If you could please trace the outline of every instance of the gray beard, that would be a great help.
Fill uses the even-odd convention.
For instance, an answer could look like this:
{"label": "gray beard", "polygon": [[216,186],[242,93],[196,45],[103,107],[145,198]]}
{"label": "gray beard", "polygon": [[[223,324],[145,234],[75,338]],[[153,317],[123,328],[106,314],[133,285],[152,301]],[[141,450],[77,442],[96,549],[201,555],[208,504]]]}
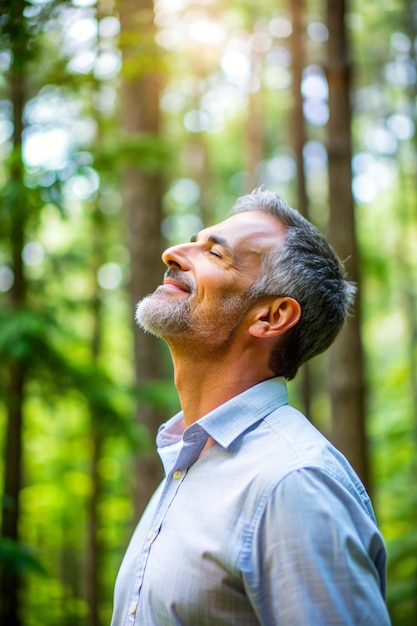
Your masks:
{"label": "gray beard", "polygon": [[187,331],[190,327],[190,305],[188,299],[180,302],[170,302],[165,298],[159,298],[157,291],[139,301],[136,308],[135,319],[139,326],[145,331],[159,337],[167,338],[177,336]]}
{"label": "gray beard", "polygon": [[168,297],[164,297],[157,291],[138,302],[135,317],[136,321],[143,330],[163,339],[173,345],[178,342],[184,346],[192,347],[194,355],[205,352],[204,344],[212,356],[228,346],[232,340],[248,308],[243,295],[228,296],[220,307],[218,315],[213,318],[213,312],[207,317],[201,310],[199,315],[192,314],[189,298],[181,301],[170,302]]}

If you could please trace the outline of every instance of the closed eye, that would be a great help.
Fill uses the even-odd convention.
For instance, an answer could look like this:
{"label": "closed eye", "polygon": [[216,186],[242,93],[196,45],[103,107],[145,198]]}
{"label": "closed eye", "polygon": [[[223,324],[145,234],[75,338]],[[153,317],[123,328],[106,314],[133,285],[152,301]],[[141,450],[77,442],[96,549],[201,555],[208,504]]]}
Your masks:
{"label": "closed eye", "polygon": [[209,254],[217,258],[221,259],[222,257],[222,255],[215,250],[211,249],[210,251],[209,249]]}
{"label": "closed eye", "polygon": [[[210,243],[213,247],[207,249],[208,254],[215,257],[215,258],[222,259],[224,258],[224,252],[226,252],[226,256],[230,255],[230,247],[227,242],[224,238],[216,235],[210,235],[207,239],[206,245],[208,246]],[[199,239],[199,235],[193,235],[190,240],[191,243],[196,243]],[[213,246],[220,246],[221,250],[222,251],[218,251],[218,248]]]}

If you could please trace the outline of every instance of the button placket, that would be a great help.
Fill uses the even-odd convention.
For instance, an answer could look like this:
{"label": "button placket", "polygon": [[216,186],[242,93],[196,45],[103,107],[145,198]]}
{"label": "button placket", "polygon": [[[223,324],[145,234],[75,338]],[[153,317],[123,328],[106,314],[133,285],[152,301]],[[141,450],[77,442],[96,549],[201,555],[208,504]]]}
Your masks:
{"label": "button placket", "polygon": [[[133,624],[135,619],[139,604],[139,600],[143,577],[145,573],[149,555],[151,551],[153,542],[157,538],[159,531],[168,509],[178,490],[187,472],[187,468],[197,460],[201,451],[204,446],[207,439],[207,434],[199,427],[199,431],[197,437],[195,432],[189,440],[184,439],[184,444],[171,471],[171,481],[168,475],[158,503],[155,510],[151,523],[151,527],[146,536],[147,540],[140,558],[136,575],[135,591],[132,595],[131,602],[129,606],[129,623]],[[183,469],[175,469],[180,467]]]}

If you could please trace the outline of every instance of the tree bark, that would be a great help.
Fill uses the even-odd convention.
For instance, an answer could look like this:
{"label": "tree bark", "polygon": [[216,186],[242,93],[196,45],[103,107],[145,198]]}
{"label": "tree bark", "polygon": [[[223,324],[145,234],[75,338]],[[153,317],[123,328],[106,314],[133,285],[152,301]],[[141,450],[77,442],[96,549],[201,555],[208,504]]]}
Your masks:
{"label": "tree bark", "polygon": [[[261,172],[259,167],[266,154],[264,137],[263,110],[263,101],[262,86],[260,86],[259,90],[250,92],[248,98],[248,106],[246,128],[245,138],[246,142],[245,150],[246,160],[245,168],[248,173],[244,191],[249,194],[254,188],[259,186],[261,182]],[[251,57],[251,62],[254,74],[256,75],[259,66],[262,62],[261,56],[252,50]]]}
{"label": "tree bark", "polygon": [[290,39],[291,55],[292,87],[293,106],[292,123],[292,144],[297,166],[297,187],[298,209],[305,218],[309,219],[309,212],[304,163],[304,156],[303,152],[306,141],[306,125],[303,110],[302,82],[303,74],[305,67],[305,33],[303,25],[303,16],[305,9],[305,4],[304,0],[292,0],[289,4],[292,17],[292,34]]}
{"label": "tree bark", "polygon": [[[122,114],[125,131],[131,135],[147,134],[155,138],[159,136],[159,110],[160,76],[154,68],[158,66],[156,45],[154,41],[153,0],[119,0],[118,4],[121,23],[121,43],[124,67],[122,74]],[[152,292],[161,281],[163,268],[160,256],[162,248],[160,229],[162,217],[162,177],[160,172],[150,173],[131,161],[124,169],[123,189],[128,231],[128,244],[131,262],[131,273],[129,289],[132,311],[140,298]],[[134,347],[137,383],[151,382],[163,378],[164,372],[159,341],[135,328],[134,335]],[[142,512],[162,475],[162,467],[154,451],[140,456],[137,461],[136,508],[137,516]],[[139,421],[145,425],[154,439],[162,418],[160,411],[153,407],[138,406]]]}
{"label": "tree bark", "polygon": [[[91,444],[90,475],[92,489],[88,503],[88,507],[86,547],[86,587],[85,591],[87,604],[89,609],[87,621],[88,626],[98,626],[100,622],[99,615],[99,608],[101,601],[101,579],[103,546],[98,534],[101,524],[101,519],[99,509],[99,503],[103,490],[102,482],[98,468],[102,455],[103,435],[99,425],[100,417],[92,406],[90,412],[90,440]],[[92,302],[93,325],[91,341],[91,355],[93,364],[97,367],[102,348],[102,337],[101,324],[102,312],[100,291],[97,279],[97,273],[100,266],[103,262],[102,253],[102,245],[105,235],[99,210],[96,204],[93,215],[93,251],[92,278],[94,282],[94,292]]]}
{"label": "tree bark", "polygon": [[[306,186],[306,179],[304,163],[304,148],[306,141],[306,126],[303,109],[302,83],[303,73],[305,66],[305,33],[303,25],[303,16],[305,9],[305,0],[293,0],[288,3],[292,18],[292,33],[290,41],[291,57],[293,109],[292,116],[292,145],[297,167],[297,192],[298,210],[305,218],[309,220],[309,207]],[[311,378],[311,363],[305,363],[302,367],[299,374],[300,384],[300,394],[304,413],[311,419],[312,383]]]}
{"label": "tree bark", "polygon": [[360,328],[361,316],[361,303],[359,261],[355,228],[355,216],[352,183],[351,161],[352,157],[351,132],[352,114],[350,100],[350,90],[351,70],[349,62],[347,36],[344,22],[345,18],[345,0],[327,0],[327,15],[329,34],[327,72],[329,91],[328,155],[329,167],[329,189],[330,211],[329,238],[341,258],[345,263],[349,278],[357,283],[358,288],[354,314],[330,350],[330,368],[329,372],[332,415],[331,437],[334,443],[348,458],[369,490],[370,486],[365,428],[365,400],[364,359]]}
{"label": "tree bark", "polygon": [[[22,259],[22,254],[25,238],[26,204],[24,184],[22,154],[23,116],[25,97],[25,44],[27,37],[23,12],[26,4],[21,0],[17,0],[9,9],[8,24],[13,60],[8,76],[9,97],[13,113],[13,152],[10,171],[9,198],[4,201],[10,203],[9,209],[11,216],[11,251],[14,280],[10,293],[10,304],[12,311],[17,312],[23,308],[26,298],[26,283]],[[14,359],[9,366],[9,375],[7,385],[7,416],[4,458],[4,495],[2,501],[2,537],[18,544],[19,538],[19,499],[22,486],[22,441],[24,390],[26,373],[24,362],[19,359]],[[0,599],[0,622],[9,626],[20,626],[18,593],[20,584],[20,576],[16,568],[1,571]]]}

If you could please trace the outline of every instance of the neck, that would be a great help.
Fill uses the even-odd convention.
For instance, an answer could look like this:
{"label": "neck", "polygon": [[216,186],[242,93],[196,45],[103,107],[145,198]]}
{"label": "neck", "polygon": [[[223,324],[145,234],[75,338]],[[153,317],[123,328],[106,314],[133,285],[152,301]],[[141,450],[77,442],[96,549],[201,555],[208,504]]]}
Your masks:
{"label": "neck", "polygon": [[189,349],[185,351],[178,350],[170,346],[174,367],[174,378],[184,416],[184,420],[187,426],[193,423],[208,413],[244,391],[264,380],[271,378],[273,374],[266,363],[261,367],[252,350],[238,354],[228,351],[208,356]]}

